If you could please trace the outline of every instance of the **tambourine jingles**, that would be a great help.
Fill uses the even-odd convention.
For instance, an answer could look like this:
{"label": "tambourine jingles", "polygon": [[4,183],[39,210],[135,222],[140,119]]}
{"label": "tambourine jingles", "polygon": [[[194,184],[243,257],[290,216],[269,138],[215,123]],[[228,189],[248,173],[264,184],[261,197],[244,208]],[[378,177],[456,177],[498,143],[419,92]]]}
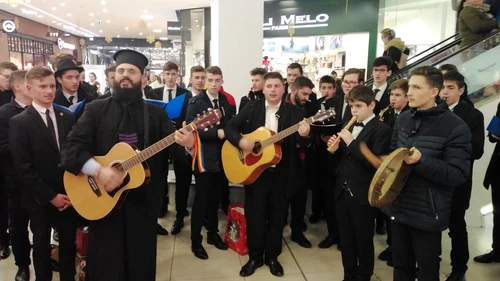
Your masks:
{"label": "tambourine jingles", "polygon": [[412,166],[405,163],[403,159],[411,154],[410,150],[406,148],[400,148],[396,150],[382,160],[371,152],[364,142],[360,142],[360,150],[365,157],[377,170],[371,182],[368,196],[368,200],[371,206],[381,209],[388,205],[398,196],[410,174]]}

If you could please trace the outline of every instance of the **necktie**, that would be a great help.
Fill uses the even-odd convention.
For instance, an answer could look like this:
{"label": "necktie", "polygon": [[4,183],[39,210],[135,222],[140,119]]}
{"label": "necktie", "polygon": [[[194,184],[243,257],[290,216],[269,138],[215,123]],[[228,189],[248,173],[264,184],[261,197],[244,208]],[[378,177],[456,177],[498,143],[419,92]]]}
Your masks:
{"label": "necktie", "polygon": [[48,108],[45,113],[46,114],[47,124],[48,129],[50,134],[53,138],[57,145],[57,140],[56,136],[55,129],[54,125],[50,116],[50,111]]}
{"label": "necktie", "polygon": [[361,122],[356,122],[354,126],[357,126],[364,127],[364,124]]}
{"label": "necktie", "polygon": [[168,89],[168,101],[170,102],[172,99],[172,92],[173,90],[172,89]]}
{"label": "necktie", "polygon": [[376,96],[379,91],[380,93],[380,89],[374,89],[373,91]]}
{"label": "necktie", "polygon": [[347,103],[345,107],[343,112],[343,116],[342,121],[346,121],[351,119],[352,117],[352,116],[349,104]]}
{"label": "necktie", "polygon": [[212,109],[219,109],[218,100],[219,99],[213,99],[212,102],[213,100],[214,108]]}
{"label": "necktie", "polygon": [[71,106],[72,105],[73,105],[74,96],[70,96],[68,99]]}

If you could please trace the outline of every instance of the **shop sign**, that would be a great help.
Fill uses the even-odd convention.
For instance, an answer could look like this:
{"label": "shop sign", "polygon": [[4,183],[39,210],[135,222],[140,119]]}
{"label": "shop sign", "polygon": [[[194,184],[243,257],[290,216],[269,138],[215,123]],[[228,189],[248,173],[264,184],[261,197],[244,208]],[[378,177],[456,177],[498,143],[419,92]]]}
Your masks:
{"label": "shop sign", "polygon": [[76,46],[72,44],[65,42],[64,41],[62,38],[58,38],[58,45],[59,49],[64,49],[75,50],[76,48]]}
{"label": "shop sign", "polygon": [[6,33],[12,33],[16,31],[16,25],[14,21],[10,20],[4,20],[2,23],[2,30]]}
{"label": "shop sign", "polygon": [[180,23],[181,22],[176,22],[168,21],[167,24],[167,35],[170,36],[179,36],[181,35],[181,31],[182,27]]}
{"label": "shop sign", "polygon": [[296,28],[306,28],[327,27],[329,19],[330,18],[328,14],[322,13],[323,14],[311,15],[281,15],[279,23],[274,21],[276,20],[273,18],[268,18],[267,22],[264,25],[264,30],[287,30],[291,24]]}

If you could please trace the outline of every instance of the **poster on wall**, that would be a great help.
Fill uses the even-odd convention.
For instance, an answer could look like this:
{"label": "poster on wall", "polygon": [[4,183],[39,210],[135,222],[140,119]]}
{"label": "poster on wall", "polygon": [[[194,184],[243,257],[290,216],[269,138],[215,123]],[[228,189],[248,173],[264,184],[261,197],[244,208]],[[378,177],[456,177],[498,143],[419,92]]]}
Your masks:
{"label": "poster on wall", "polygon": [[90,82],[90,78],[89,77],[90,73],[94,73],[96,77],[96,81],[100,83],[99,89],[99,93],[104,95],[104,91],[107,86],[106,81],[105,73],[104,73],[106,66],[104,65],[82,65],[82,66],[85,70],[85,81]]}

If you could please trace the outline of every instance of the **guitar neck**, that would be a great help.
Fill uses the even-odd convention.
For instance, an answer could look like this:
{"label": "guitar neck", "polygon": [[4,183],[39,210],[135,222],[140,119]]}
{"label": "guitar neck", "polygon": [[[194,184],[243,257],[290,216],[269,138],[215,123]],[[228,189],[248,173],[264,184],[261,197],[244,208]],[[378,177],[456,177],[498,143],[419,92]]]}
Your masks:
{"label": "guitar neck", "polygon": [[[261,146],[263,147],[276,143],[289,136],[298,131],[300,124],[301,123],[298,123],[268,138],[261,142]],[[315,118],[311,117],[307,119],[306,118],[306,122],[310,124],[314,122],[314,119]]]}
{"label": "guitar neck", "polygon": [[[173,133],[159,141],[138,153],[138,154],[124,161],[121,165],[124,171],[126,171],[150,158],[160,152],[174,143],[175,143],[175,133]],[[194,123],[191,123],[184,127],[189,133],[190,133],[196,129]]]}

